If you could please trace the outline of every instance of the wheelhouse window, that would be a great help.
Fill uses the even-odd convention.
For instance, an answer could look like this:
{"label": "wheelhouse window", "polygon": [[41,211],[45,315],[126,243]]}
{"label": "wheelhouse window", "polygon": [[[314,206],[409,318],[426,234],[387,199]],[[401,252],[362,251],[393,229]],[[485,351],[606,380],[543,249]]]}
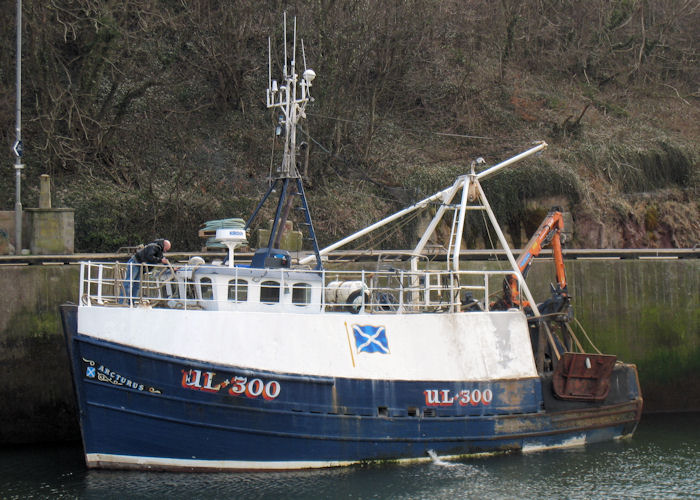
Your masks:
{"label": "wheelhouse window", "polygon": [[202,300],[213,300],[213,289],[212,282],[211,278],[206,277],[202,277],[200,281],[200,285],[201,295]]}
{"label": "wheelhouse window", "polygon": [[260,286],[260,302],[269,304],[280,303],[280,283],[276,281],[263,281]]}
{"label": "wheelhouse window", "polygon": [[311,285],[307,283],[295,283],[292,288],[292,303],[299,306],[309,305],[311,301]]}
{"label": "wheelhouse window", "polygon": [[247,280],[243,279],[233,279],[228,282],[228,300],[235,302],[246,302],[248,299],[248,284]]}

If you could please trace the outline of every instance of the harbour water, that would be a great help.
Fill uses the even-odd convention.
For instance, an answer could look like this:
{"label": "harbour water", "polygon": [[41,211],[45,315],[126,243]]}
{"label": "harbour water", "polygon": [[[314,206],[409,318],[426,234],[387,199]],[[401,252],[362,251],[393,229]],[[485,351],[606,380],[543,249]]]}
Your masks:
{"label": "harbour water", "polygon": [[539,498],[700,498],[700,413],[644,415],[637,431],[632,439],[563,450],[473,458],[455,462],[445,462],[437,458],[426,462],[407,465],[387,464],[331,469],[274,473],[176,473],[86,470],[80,444],[0,448],[0,499],[81,498],[102,500],[130,498],[215,499],[278,498],[304,499],[323,498],[374,499]]}

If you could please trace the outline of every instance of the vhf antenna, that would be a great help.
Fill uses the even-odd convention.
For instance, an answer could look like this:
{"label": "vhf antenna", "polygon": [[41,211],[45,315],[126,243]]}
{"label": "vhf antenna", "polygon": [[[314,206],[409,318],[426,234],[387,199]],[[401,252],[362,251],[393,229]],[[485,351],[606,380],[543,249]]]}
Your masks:
{"label": "vhf antenna", "polygon": [[268,36],[268,69],[267,108],[280,108],[279,122],[275,132],[279,135],[284,131],[284,151],[282,161],[273,174],[275,179],[300,178],[299,172],[296,167],[296,131],[299,120],[306,117],[305,112],[305,105],[314,99],[310,96],[310,88],[316,75],[312,69],[306,67],[306,63],[303,40],[301,42],[304,70],[300,80],[296,72],[296,17],[293,23],[293,42],[291,60],[288,60],[286,12],[284,12],[284,53],[283,76],[280,84],[272,76],[271,40]]}

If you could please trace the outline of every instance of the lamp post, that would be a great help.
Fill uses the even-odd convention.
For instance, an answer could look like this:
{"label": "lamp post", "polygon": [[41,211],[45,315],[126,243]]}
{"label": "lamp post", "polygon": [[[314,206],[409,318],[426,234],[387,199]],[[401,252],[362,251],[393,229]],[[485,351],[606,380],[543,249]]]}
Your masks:
{"label": "lamp post", "polygon": [[16,140],[13,146],[13,151],[15,155],[15,176],[16,180],[15,223],[15,254],[20,255],[22,248],[22,215],[21,192],[21,171],[25,166],[20,162],[23,154],[23,146],[21,138],[21,23],[22,19],[21,0],[17,0],[16,15],[16,120]]}

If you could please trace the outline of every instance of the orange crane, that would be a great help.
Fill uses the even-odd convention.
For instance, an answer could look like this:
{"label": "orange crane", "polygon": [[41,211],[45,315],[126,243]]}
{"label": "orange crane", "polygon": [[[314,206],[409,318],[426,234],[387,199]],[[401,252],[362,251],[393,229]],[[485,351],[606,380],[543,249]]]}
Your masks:
{"label": "orange crane", "polygon": [[[549,245],[552,247],[556,271],[557,286],[553,290],[553,294],[566,301],[568,295],[566,277],[561,247],[562,234],[564,227],[562,212],[558,207],[554,207],[550,211],[528,243],[516,262],[523,277],[525,277],[535,257],[539,255],[541,249]],[[518,285],[518,281],[516,275],[509,275],[506,279],[504,285],[504,296],[500,305],[507,307],[529,307],[529,301],[521,300]]]}

